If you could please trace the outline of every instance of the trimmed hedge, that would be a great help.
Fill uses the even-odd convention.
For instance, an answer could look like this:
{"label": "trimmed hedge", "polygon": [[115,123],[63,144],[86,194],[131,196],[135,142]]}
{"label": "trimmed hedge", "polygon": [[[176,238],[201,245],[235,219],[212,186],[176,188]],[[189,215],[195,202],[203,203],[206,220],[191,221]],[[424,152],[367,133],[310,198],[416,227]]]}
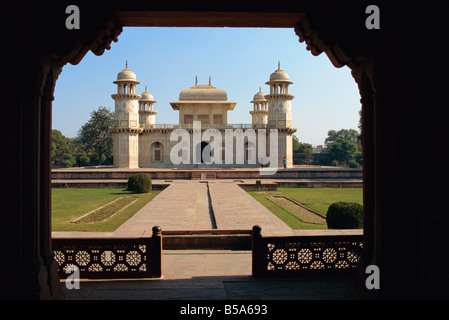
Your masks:
{"label": "trimmed hedge", "polygon": [[353,202],[336,202],[331,205],[328,209],[326,217],[327,224],[329,229],[356,229],[363,228],[363,207],[361,204]]}
{"label": "trimmed hedge", "polygon": [[130,176],[128,180],[128,190],[133,192],[134,193],[147,193],[151,191],[152,187],[151,178],[147,175],[143,173],[138,173]]}

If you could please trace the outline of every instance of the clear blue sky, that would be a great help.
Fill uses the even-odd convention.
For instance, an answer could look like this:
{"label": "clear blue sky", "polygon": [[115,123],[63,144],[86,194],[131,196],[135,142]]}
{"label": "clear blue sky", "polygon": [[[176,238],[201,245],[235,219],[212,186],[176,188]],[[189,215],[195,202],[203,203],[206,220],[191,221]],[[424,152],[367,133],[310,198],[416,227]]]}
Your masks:
{"label": "clear blue sky", "polygon": [[296,135],[300,141],[316,145],[323,144],[329,129],[357,129],[360,106],[358,89],[348,67],[336,69],[324,53],[316,57],[306,50],[306,45],[298,41],[293,29],[253,28],[144,28],[126,27],[116,42],[100,57],[89,52],[77,66],[65,65],[57,82],[53,107],[53,129],[60,130],[66,137],[75,137],[79,129],[90,117],[90,113],[102,105],[114,111],[114,102],[110,96],[117,91],[114,82],[118,73],[125,68],[125,60],[141,83],[137,87],[137,93],[142,93],[146,86],[157,102],[154,107],[158,112],[155,123],[178,123],[178,112],[172,109],[169,102],[178,100],[179,92],[194,85],[196,75],[200,84],[208,84],[208,78],[212,76],[212,85],[227,92],[228,100],[237,102],[235,109],[228,112],[228,123],[251,123],[251,100],[261,86],[264,93],[269,93],[269,87],[265,83],[277,68],[278,61],[293,83],[288,91],[296,97],[292,102],[293,126],[298,129]]}

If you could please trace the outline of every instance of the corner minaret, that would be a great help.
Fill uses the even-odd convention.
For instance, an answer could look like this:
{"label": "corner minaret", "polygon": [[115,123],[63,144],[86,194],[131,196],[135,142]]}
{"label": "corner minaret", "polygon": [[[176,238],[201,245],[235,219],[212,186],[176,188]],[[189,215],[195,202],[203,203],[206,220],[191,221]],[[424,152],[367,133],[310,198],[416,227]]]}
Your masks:
{"label": "corner minaret", "polygon": [[253,104],[253,110],[249,112],[252,116],[252,127],[255,128],[265,128],[267,125],[268,106],[268,102],[265,98],[264,94],[261,90],[261,88],[259,88],[259,92],[254,95],[253,99],[254,100],[250,102]]}
{"label": "corner minaret", "polygon": [[288,90],[290,84],[292,84],[287,73],[280,69],[280,64],[278,61],[278,69],[271,74],[269,81],[265,83],[270,86],[270,94],[264,96],[267,101],[268,99],[268,127],[278,128],[292,127],[291,105],[291,101],[294,97],[294,95],[289,94]]}
{"label": "corner minaret", "polygon": [[155,116],[158,112],[153,109],[153,104],[156,103],[156,102],[151,94],[147,91],[147,87],[145,87],[145,92],[141,94],[141,98],[139,101],[139,122],[142,126],[144,128],[149,128],[154,127],[155,123]]}
{"label": "corner minaret", "polygon": [[271,74],[269,81],[265,83],[270,86],[270,93],[264,96],[268,103],[268,129],[276,129],[278,132],[278,164],[282,166],[284,159],[288,168],[293,166],[293,143],[292,134],[296,132],[296,129],[292,127],[291,100],[295,97],[289,93],[289,85],[292,84],[287,73],[280,69],[280,64],[278,61],[278,69]]}
{"label": "corner minaret", "polygon": [[117,93],[111,95],[115,102],[114,126],[111,130],[114,137],[114,167],[123,168],[138,168],[138,135],[142,130],[139,124],[139,101],[142,95],[136,94],[136,85],[140,83],[136,79],[136,75],[128,67],[127,61],[125,69],[118,73],[117,80],[112,83],[117,84]]}

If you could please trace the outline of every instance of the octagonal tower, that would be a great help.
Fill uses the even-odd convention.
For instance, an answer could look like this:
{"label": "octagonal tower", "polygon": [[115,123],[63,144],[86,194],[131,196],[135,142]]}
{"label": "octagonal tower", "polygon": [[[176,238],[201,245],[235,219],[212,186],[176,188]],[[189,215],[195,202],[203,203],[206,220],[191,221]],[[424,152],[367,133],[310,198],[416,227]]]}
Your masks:
{"label": "octagonal tower", "polygon": [[111,130],[114,136],[114,167],[127,168],[138,168],[138,135],[142,130],[139,124],[139,101],[142,95],[136,94],[136,85],[141,83],[137,81],[136,76],[128,67],[127,61],[126,66],[118,75],[117,80],[112,83],[117,84],[117,93],[111,95],[115,102],[114,126]]}

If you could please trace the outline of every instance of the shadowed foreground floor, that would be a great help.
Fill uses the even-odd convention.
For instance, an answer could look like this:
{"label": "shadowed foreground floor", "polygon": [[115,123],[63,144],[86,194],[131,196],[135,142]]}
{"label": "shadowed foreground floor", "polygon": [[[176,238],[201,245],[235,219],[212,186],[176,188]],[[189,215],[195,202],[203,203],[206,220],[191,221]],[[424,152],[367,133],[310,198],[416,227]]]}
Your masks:
{"label": "shadowed foreground floor", "polygon": [[338,300],[357,299],[354,289],[354,280],[347,277],[309,277],[290,279],[259,279],[251,277],[251,253],[247,251],[237,251],[215,250],[208,251],[196,250],[185,250],[173,251],[165,250],[163,256],[163,275],[162,279],[114,280],[81,280],[79,289],[67,290],[63,284],[67,299],[80,300],[249,300],[323,300]]}

